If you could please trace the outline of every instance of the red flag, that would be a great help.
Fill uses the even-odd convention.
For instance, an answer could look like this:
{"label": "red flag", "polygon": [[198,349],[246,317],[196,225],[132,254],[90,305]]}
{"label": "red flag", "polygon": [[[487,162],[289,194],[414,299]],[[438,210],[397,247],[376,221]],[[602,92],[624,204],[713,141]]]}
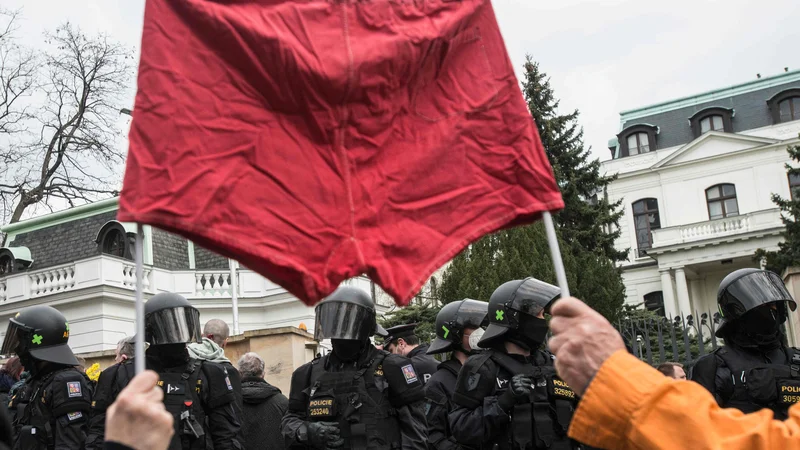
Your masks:
{"label": "red flag", "polygon": [[315,304],[348,278],[365,272],[402,305],[406,305],[431,274],[471,242],[488,233],[535,220],[542,212],[564,207],[532,119],[522,97],[489,0],[370,1],[286,0],[215,2],[204,0],[147,0],[138,85],[119,219],[153,225],[182,235],[207,248],[237,260],[279,284],[306,303]]}

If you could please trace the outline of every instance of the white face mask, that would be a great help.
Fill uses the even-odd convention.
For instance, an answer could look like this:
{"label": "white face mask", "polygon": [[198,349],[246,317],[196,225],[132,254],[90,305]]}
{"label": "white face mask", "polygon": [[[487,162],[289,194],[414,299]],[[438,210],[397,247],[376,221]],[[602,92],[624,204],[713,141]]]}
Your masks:
{"label": "white face mask", "polygon": [[485,350],[478,346],[478,343],[481,339],[485,332],[482,328],[478,328],[471,333],[468,339],[469,345],[472,351],[482,351]]}

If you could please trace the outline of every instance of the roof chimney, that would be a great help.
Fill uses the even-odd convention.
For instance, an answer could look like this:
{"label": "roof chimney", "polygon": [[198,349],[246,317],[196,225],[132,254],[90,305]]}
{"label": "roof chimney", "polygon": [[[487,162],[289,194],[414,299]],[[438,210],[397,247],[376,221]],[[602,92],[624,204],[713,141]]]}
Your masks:
{"label": "roof chimney", "polygon": [[788,66],[787,68],[786,66],[784,69],[785,72],[788,72],[789,70]]}
{"label": "roof chimney", "polygon": [[759,79],[761,79],[761,75],[759,72],[757,75],[758,80]]}

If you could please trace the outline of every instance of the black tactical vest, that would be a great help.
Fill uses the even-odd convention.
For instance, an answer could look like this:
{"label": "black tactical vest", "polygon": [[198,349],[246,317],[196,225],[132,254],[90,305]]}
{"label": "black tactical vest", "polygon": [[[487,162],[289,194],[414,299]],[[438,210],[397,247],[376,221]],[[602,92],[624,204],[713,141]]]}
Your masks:
{"label": "black tactical vest", "polygon": [[204,428],[205,420],[205,413],[201,403],[201,397],[202,381],[200,377],[203,362],[196,360],[191,360],[182,373],[159,373],[160,378],[158,385],[163,388],[165,409],[173,416],[175,434],[170,444],[169,450],[206,449],[206,439],[211,439],[205,432]]}
{"label": "black tactical vest", "polygon": [[315,360],[312,365],[307,416],[309,421],[328,421],[339,422],[345,450],[380,450],[401,449],[400,425],[396,410],[390,405],[388,380],[384,377],[382,363],[388,352],[380,351],[358,368],[336,372],[326,370],[328,356]]}
{"label": "black tactical vest", "polygon": [[766,408],[772,409],[776,419],[781,420],[788,418],[788,410],[791,405],[800,402],[800,354],[796,349],[786,348],[788,364],[770,364],[760,361],[731,347],[727,346],[717,350],[716,354],[730,371],[733,384],[733,391],[731,395],[722,406],[736,408],[746,413],[750,413]]}
{"label": "black tactical vest", "polygon": [[[511,419],[510,442],[498,443],[498,448],[517,450],[542,449],[569,450],[581,448],[580,444],[567,438],[567,432],[578,401],[577,397],[573,390],[558,377],[549,354],[543,353],[540,357],[539,365],[525,364],[502,352],[491,350],[479,355],[486,363],[495,365],[511,374],[526,374],[534,381],[534,389],[529,402],[515,405],[510,413]],[[481,367],[479,363],[473,367]]]}
{"label": "black tactical vest", "polygon": [[8,405],[12,416],[14,430],[16,434],[14,448],[28,450],[51,450],[55,448],[55,419],[69,413],[79,413],[85,415],[89,415],[89,408],[82,404],[78,405],[67,403],[58,408],[51,410],[43,404],[42,397],[55,376],[62,371],[74,371],[74,368],[65,368],[50,373],[40,380],[33,382],[29,379],[27,384],[20,389],[11,400]]}

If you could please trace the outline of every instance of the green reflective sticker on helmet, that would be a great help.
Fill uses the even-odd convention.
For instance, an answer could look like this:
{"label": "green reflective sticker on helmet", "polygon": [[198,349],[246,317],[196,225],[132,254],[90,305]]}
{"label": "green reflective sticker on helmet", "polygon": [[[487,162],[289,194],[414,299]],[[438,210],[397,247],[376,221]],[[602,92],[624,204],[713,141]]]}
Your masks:
{"label": "green reflective sticker on helmet", "polygon": [[68,322],[65,322],[65,326],[67,333],[69,330],[69,326]]}
{"label": "green reflective sticker on helmet", "polygon": [[502,310],[497,310],[496,313],[496,320],[500,321],[504,320],[504,311]]}
{"label": "green reflective sticker on helmet", "polygon": [[39,334],[34,334],[32,341],[33,344],[41,345],[42,343],[42,336],[38,335]]}
{"label": "green reflective sticker on helmet", "polygon": [[718,307],[719,313],[721,317],[724,317],[724,313],[721,305],[718,305]]}
{"label": "green reflective sticker on helmet", "polygon": [[443,339],[444,337],[446,340],[449,334],[449,329],[445,326],[443,324],[442,328],[444,331]]}

